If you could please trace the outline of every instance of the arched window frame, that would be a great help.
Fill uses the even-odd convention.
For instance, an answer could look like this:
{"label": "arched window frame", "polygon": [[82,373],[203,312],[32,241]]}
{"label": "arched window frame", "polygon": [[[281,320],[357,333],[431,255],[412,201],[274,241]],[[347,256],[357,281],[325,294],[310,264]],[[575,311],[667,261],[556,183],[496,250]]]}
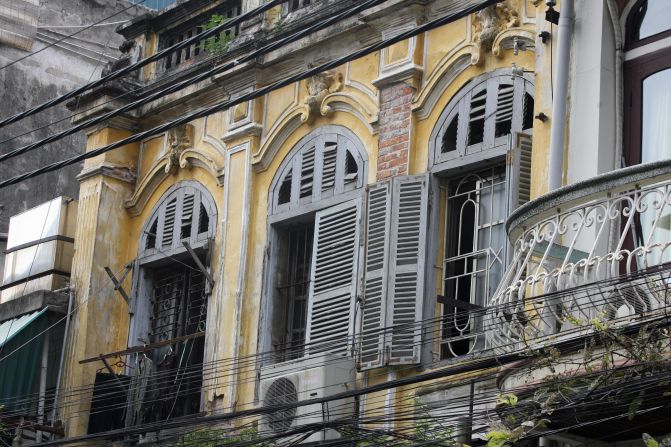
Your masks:
{"label": "arched window frame", "polygon": [[[530,77],[526,74],[522,76],[512,76],[509,69],[500,69],[477,77],[464,86],[454,97],[440,115],[430,137],[430,165],[433,173],[478,162],[482,160],[505,155],[509,147],[509,134],[523,131],[531,135],[533,123],[533,111],[534,87]],[[470,118],[475,112],[472,107],[478,98],[479,94],[485,101],[483,131],[483,141],[469,144],[468,135]],[[457,116],[456,149],[448,152],[443,152],[445,134]],[[506,115],[511,115],[510,130],[503,135],[496,137],[496,124]],[[506,84],[512,84],[512,95],[499,95],[499,87]],[[500,109],[499,103],[512,100],[512,107],[510,111]],[[525,107],[526,94],[532,99],[531,107]]]}
{"label": "arched window frame", "polygon": [[[366,153],[359,139],[349,130],[340,126],[325,126],[319,128],[302,138],[280,166],[271,184],[269,215],[276,216],[291,211],[328,206],[331,199],[337,201],[339,195],[362,188],[366,185],[367,169],[367,158]],[[333,187],[324,185],[325,172],[324,167],[324,157],[334,146],[336,153],[335,166],[328,178],[333,178]],[[348,152],[356,164],[357,173],[353,181],[347,181],[345,169],[345,162]],[[311,191],[309,195],[301,196],[301,187],[304,186],[311,182]],[[289,200],[285,202],[282,196],[290,184]],[[297,172],[301,172],[301,176],[293,175]],[[287,176],[291,176],[289,184]]]}
{"label": "arched window frame", "polygon": [[[277,340],[287,334],[292,334],[282,346],[292,347],[277,352],[268,362],[302,358],[308,351],[303,349],[310,343],[295,334],[303,333],[302,337],[310,337],[310,319],[315,291],[306,289],[304,274],[309,274],[308,285],[319,282],[312,265],[318,265],[324,260],[316,254],[332,219],[344,218],[331,235],[344,244],[339,246],[333,256],[341,256],[344,249],[354,243],[354,253],[346,263],[329,260],[325,269],[320,271],[341,274],[348,269],[356,273],[340,275],[351,279],[351,284],[340,289],[349,291],[354,306],[358,283],[358,264],[361,248],[359,243],[361,215],[363,211],[361,205],[367,183],[368,161],[367,154],[361,141],[353,132],[341,126],[331,125],[317,128],[302,138],[286,156],[278,168],[269,188],[268,207],[268,230],[270,247],[265,279],[263,306],[259,335],[259,351],[274,351]],[[330,176],[332,184],[324,185],[324,151],[330,145],[335,148],[335,166],[331,168]],[[305,306],[305,326],[296,328],[295,309],[296,299],[303,303],[299,307]],[[300,195],[301,178],[292,174],[299,171],[313,182],[310,194]],[[344,162],[348,153],[356,167],[356,174],[347,182]],[[281,188],[288,176],[291,176],[289,196],[285,203],[280,198]],[[314,153],[314,162],[310,161],[310,169],[304,170],[304,160],[309,152]],[[292,239],[306,245],[300,250],[291,250]],[[287,271],[299,265],[305,266],[307,260],[310,266],[307,271],[299,268],[295,271]],[[292,253],[301,253],[308,258],[292,258]],[[353,330],[353,319],[348,319],[349,331]],[[291,302],[284,301],[287,296],[291,296]],[[340,331],[342,327],[336,327],[333,331]],[[333,312],[345,311],[339,308]],[[343,340],[348,338],[344,333]]]}
{"label": "arched window frame", "polygon": [[[172,186],[162,197],[144,226],[140,242],[138,258],[144,263],[152,260],[185,251],[182,242],[187,241],[194,248],[199,248],[205,245],[215,234],[217,211],[212,195],[199,183],[194,181],[183,181]],[[190,232],[188,237],[182,237],[182,226],[190,226]],[[183,220],[190,207],[191,209],[191,220]],[[187,197],[193,197],[192,207],[188,206]],[[166,232],[166,221],[172,221],[172,226],[168,223],[170,233]],[[208,218],[207,224],[203,229],[203,216]],[[182,225],[177,224],[182,221]]]}
{"label": "arched window frame", "polygon": [[639,40],[634,39],[637,24],[636,17],[639,8],[645,0],[639,0],[630,8],[626,21],[625,35],[626,49],[624,57],[625,61],[623,66],[624,82],[623,138],[623,150],[624,164],[630,166],[642,163],[643,113],[643,81],[653,75],[660,72],[671,68],[671,45],[661,45],[660,40],[671,36],[671,29],[656,34]]}
{"label": "arched window frame", "polygon": [[649,0],[639,0],[629,9],[629,13],[626,20],[626,28],[625,45],[627,50],[639,47],[665,38],[671,36],[671,29],[666,30],[641,39],[636,37],[637,35],[637,28],[639,25],[638,20],[638,12],[642,5]]}

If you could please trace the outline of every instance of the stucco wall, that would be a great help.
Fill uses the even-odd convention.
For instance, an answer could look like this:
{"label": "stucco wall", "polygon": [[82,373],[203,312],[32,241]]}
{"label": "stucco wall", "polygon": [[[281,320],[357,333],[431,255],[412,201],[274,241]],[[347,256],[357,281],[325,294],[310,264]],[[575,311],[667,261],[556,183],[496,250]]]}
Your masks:
{"label": "stucco wall", "polygon": [[[72,34],[81,28],[58,28],[54,26],[67,26],[88,25],[99,21],[114,22],[126,20],[146,11],[142,8],[136,7],[123,11],[129,4],[124,0],[40,0],[38,27],[38,37],[33,44],[32,52],[42,51],[0,71],[0,117],[7,117],[58,96],[99,77],[101,70],[108,59],[102,56],[94,56],[93,50],[114,57],[119,55],[118,46],[124,39],[114,31],[117,25],[98,26],[77,34],[77,38],[65,41],[66,48],[52,47],[44,49],[48,44],[46,39],[58,39],[59,34]],[[6,240],[1,236],[7,232],[10,217],[60,195],[77,198],[79,185],[75,177],[81,169],[80,165],[73,166],[0,190],[0,250],[4,249]],[[65,105],[61,104],[0,130],[0,142],[58,121],[62,121],[46,129],[40,129],[0,145],[1,153],[23,146],[68,128],[70,114]],[[0,168],[0,178],[5,179],[49,163],[75,155],[83,150],[87,137],[81,132],[25,155],[3,162]],[[0,44],[0,67],[25,56],[30,53]],[[0,264],[4,267],[4,257],[0,251]],[[107,19],[117,12],[121,13]]]}

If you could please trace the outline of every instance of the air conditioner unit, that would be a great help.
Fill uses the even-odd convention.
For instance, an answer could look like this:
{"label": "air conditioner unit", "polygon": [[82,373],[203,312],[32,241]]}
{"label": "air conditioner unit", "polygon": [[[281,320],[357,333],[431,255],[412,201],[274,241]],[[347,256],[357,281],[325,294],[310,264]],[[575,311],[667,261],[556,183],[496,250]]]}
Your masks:
{"label": "air conditioner unit", "polygon": [[[260,405],[265,407],[330,396],[353,389],[355,384],[355,363],[353,359],[329,354],[321,354],[268,366],[260,370]],[[346,398],[319,404],[301,406],[263,415],[260,422],[259,431],[260,436],[274,436],[289,432],[308,424],[315,424],[353,417],[355,409],[355,398]],[[341,438],[340,433],[332,428],[318,431],[305,439],[300,443],[310,443]]]}

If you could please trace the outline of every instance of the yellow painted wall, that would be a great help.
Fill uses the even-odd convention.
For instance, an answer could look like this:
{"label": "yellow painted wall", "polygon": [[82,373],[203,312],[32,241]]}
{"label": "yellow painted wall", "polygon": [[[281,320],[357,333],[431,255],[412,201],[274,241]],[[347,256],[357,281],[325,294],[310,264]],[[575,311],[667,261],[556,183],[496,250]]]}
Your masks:
{"label": "yellow painted wall", "polygon": [[[406,41],[383,54],[370,55],[333,71],[341,75],[342,88],[330,97],[334,112],[306,116],[305,99],[308,94],[305,82],[280,89],[253,103],[254,113],[245,112],[262,128],[260,135],[241,134],[224,140],[224,136],[235,131],[234,121],[247,119],[243,109],[235,113],[223,112],[193,122],[194,136],[191,167],[178,168],[173,175],[160,174],[167,155],[164,137],[156,137],[123,151],[114,151],[86,162],[86,169],[105,163],[136,170],[138,178],[134,185],[100,176],[82,181],[76,255],[73,268],[73,282],[78,291],[97,290],[110,282],[99,270],[105,265],[122,266],[136,258],[141,233],[152,211],[164,193],[175,183],[185,180],[197,180],[213,195],[217,208],[218,218],[212,269],[216,283],[209,302],[206,360],[255,355],[257,351],[259,322],[268,236],[268,196],[270,185],[282,161],[301,138],[320,126],[337,125],[347,128],[360,138],[368,157],[368,180],[371,184],[376,179],[378,94],[374,81],[380,77],[380,60],[392,65],[410,50]],[[92,373],[102,365],[92,364],[84,368],[76,367],[76,360],[107,350],[119,350],[125,347],[128,324],[127,310],[120,297],[108,291],[105,304],[95,316],[83,305],[73,327],[75,340],[65,382],[71,387],[92,383]],[[464,19],[418,37],[416,50],[411,56],[411,62],[423,67],[413,105],[416,114],[436,84],[460,56],[475,57],[478,50],[473,43],[470,19]],[[410,174],[427,171],[429,137],[441,112],[461,87],[480,74],[514,64],[545,73],[548,69],[530,50],[514,56],[511,50],[504,50],[498,57],[486,51],[482,52],[478,65],[470,65],[441,92],[435,105],[422,120],[414,116],[409,163]],[[236,376],[230,376],[236,364],[228,364],[208,385],[205,408],[211,411],[249,408],[255,405],[256,370],[252,364]],[[533,196],[543,191],[549,124],[535,123],[534,130],[534,171]],[[89,149],[125,136],[124,131],[109,128],[89,135]],[[546,88],[539,89],[537,78],[534,115],[547,108]],[[387,369],[380,369],[369,374],[369,385],[387,380]],[[386,393],[369,396],[370,409],[385,404]],[[279,133],[286,126],[296,123],[304,119],[288,137],[280,141]],[[68,426],[68,435],[83,433],[84,424]],[[415,391],[408,389],[393,393],[399,402]],[[414,366],[397,370],[398,377],[416,373]],[[122,206],[134,200],[139,204],[133,211]],[[103,234],[116,238],[115,244],[100,239]],[[529,23],[522,26],[536,33],[536,24]],[[102,335],[99,327],[113,327]],[[80,292],[83,301],[93,295]]]}

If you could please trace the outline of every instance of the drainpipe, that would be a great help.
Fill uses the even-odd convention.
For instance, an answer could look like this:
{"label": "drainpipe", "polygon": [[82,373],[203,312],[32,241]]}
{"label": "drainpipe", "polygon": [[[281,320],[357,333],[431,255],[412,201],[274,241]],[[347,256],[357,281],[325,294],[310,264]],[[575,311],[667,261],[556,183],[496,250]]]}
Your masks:
{"label": "drainpipe", "polygon": [[74,292],[72,288],[68,289],[69,294],[68,307],[66,316],[63,340],[62,348],[60,356],[56,385],[54,396],[52,415],[52,427],[55,426],[57,407],[60,391],[61,381],[66,349],[67,345],[72,308],[74,297]]}
{"label": "drainpipe", "polygon": [[564,139],[566,123],[566,106],[568,95],[568,86],[570,51],[570,42],[575,15],[574,10],[574,0],[562,0],[561,5],[560,16],[558,26],[557,58],[556,65],[555,83],[554,87],[549,162],[549,191],[554,190],[562,186],[564,143]]}

